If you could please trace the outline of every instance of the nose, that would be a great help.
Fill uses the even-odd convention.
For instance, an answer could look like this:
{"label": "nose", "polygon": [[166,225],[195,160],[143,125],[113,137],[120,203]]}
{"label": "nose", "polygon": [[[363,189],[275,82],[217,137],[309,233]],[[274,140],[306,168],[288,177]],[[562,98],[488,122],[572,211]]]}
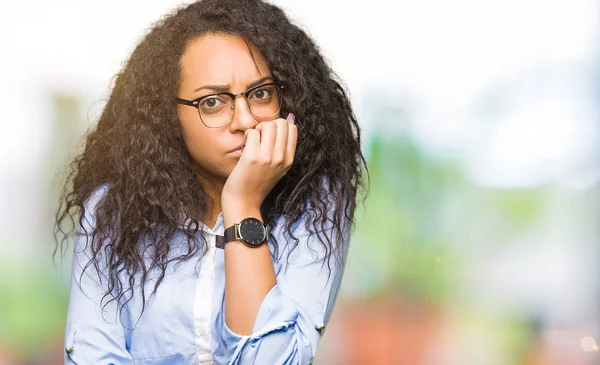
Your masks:
{"label": "nose", "polygon": [[251,113],[248,104],[243,96],[237,96],[234,101],[234,113],[232,117],[232,121],[230,124],[230,130],[232,133],[238,130],[244,131],[253,128],[258,124],[254,117]]}

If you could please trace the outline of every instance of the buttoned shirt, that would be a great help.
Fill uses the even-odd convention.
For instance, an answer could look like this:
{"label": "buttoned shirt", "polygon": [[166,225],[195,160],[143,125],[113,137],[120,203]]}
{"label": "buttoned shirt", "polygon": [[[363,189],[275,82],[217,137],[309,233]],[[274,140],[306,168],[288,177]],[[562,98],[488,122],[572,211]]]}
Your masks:
{"label": "buttoned shirt", "polygon": [[[324,249],[315,232],[306,227],[304,217],[291,228],[299,243],[293,250],[294,242],[285,231],[282,217],[272,231],[279,243],[279,252],[276,256],[273,246],[269,246],[277,282],[262,301],[250,335],[242,335],[230,330],[225,321],[224,298],[225,286],[224,250],[216,247],[216,237],[224,235],[222,212],[212,228],[202,224],[197,234],[205,236],[206,246],[189,259],[168,264],[164,278],[154,294],[150,295],[159,276],[159,270],[150,271],[144,285],[146,298],[144,312],[141,293],[140,276],[136,273],[133,294],[126,292],[120,303],[106,295],[109,272],[105,263],[100,262],[100,275],[93,265],[84,270],[91,257],[90,250],[91,236],[78,228],[75,240],[67,321],[65,331],[65,364],[93,365],[124,364],[252,364],[267,365],[311,363],[337,297],[345,265],[349,240],[349,229],[343,229],[341,261],[332,255],[328,265]],[[89,234],[95,225],[95,209],[109,189],[104,185],[95,190],[85,204],[84,226]],[[170,241],[170,258],[187,253],[188,247],[187,237],[179,226]],[[249,272],[244,280],[252,281],[254,273]],[[332,231],[319,232],[328,236],[333,240]]]}

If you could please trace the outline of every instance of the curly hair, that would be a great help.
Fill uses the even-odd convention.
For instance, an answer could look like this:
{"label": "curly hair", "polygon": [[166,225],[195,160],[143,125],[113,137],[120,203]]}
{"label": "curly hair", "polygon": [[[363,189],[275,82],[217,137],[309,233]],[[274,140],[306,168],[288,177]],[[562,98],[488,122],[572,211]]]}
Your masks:
{"label": "curly hair", "polygon": [[[239,36],[261,52],[274,77],[290,90],[283,95],[281,115],[292,112],[297,116],[299,135],[294,164],[264,200],[261,211],[265,223],[270,229],[280,217],[285,217],[285,229],[294,242],[292,249],[298,246],[298,239],[292,235],[293,226],[305,216],[307,228],[316,233],[326,252],[328,266],[337,243],[330,236],[341,238],[345,223],[353,223],[358,194],[365,186],[363,172],[367,170],[361,150],[360,130],[347,93],[311,38],[289,20],[280,8],[259,0],[202,0],[176,10],[158,21],[141,40],[116,77],[107,102],[94,129],[87,134],[83,151],[71,161],[61,194],[54,232],[57,250],[63,252],[70,232],[61,228],[66,217],[83,228],[86,201],[98,187],[108,183],[110,187],[96,210],[91,243],[86,248],[92,256],[84,269],[107,267],[108,290],[102,300],[121,302],[125,294],[136,286],[136,276],[144,284],[153,270],[160,270],[153,293],[164,278],[167,265],[174,261],[187,260],[203,248],[201,255],[206,254],[206,245],[201,245],[197,234],[202,220],[214,205],[198,178],[194,161],[186,148],[175,102],[181,77],[180,60],[188,45],[202,35],[219,33]],[[170,238],[180,228],[187,238],[187,251],[173,258]],[[181,227],[181,216],[190,218],[191,224]],[[138,242],[148,238],[150,243],[142,247]],[[269,236],[269,244],[278,245],[274,237]],[[142,303],[146,303],[144,289],[141,284]],[[323,234],[333,229],[333,235]],[[150,254],[148,262],[143,259]]]}

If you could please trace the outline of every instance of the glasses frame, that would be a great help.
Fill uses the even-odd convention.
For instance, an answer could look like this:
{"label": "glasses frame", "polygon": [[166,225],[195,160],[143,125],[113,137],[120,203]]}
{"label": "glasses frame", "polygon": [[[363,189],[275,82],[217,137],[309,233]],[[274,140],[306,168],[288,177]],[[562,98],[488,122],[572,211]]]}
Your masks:
{"label": "glasses frame", "polygon": [[[269,82],[254,86],[243,92],[238,93],[222,92],[212,93],[192,100],[188,100],[177,97],[175,101],[178,104],[195,107],[197,109],[198,115],[202,123],[208,128],[220,128],[227,125],[232,122],[235,109],[235,99],[239,96],[243,96],[248,106],[250,112],[255,118],[264,119],[274,116],[281,111],[282,103],[283,99],[282,94],[285,86],[277,82]],[[209,126],[203,121],[199,107],[200,103],[205,99],[209,97],[213,97],[218,95],[226,95],[231,98],[232,102],[230,117],[228,122],[218,126]],[[259,117],[252,113],[251,103],[249,102],[248,97],[250,93],[260,88],[271,85],[274,85],[278,87],[279,91],[279,108],[273,115],[266,117]]]}

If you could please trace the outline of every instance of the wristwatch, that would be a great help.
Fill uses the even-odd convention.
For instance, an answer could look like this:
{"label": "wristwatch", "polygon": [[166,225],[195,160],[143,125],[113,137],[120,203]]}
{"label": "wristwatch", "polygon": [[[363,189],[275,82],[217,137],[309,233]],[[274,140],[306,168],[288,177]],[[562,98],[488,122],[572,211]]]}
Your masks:
{"label": "wristwatch", "polygon": [[250,247],[258,247],[267,241],[268,230],[259,219],[252,217],[248,217],[224,230],[224,236],[217,236],[216,248],[224,248],[225,244],[231,241],[239,240]]}

